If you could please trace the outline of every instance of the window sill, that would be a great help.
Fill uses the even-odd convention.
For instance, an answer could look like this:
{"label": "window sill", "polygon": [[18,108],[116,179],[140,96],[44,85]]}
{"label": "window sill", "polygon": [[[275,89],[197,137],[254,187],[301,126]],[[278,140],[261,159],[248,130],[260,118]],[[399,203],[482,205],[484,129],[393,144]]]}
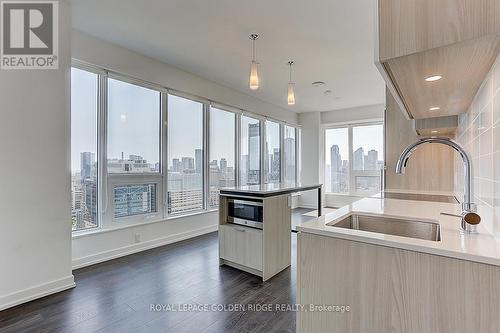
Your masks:
{"label": "window sill", "polygon": [[[72,233],[72,239],[77,239],[95,235],[100,234],[131,228],[158,223],[167,222],[173,220],[200,215],[210,214],[218,211],[218,209],[210,209],[208,210],[203,210],[190,213],[184,214],[175,215],[160,219],[140,222],[117,226],[112,225],[99,228],[95,228],[87,230],[80,231],[76,231]],[[115,225],[118,222],[114,222]]]}

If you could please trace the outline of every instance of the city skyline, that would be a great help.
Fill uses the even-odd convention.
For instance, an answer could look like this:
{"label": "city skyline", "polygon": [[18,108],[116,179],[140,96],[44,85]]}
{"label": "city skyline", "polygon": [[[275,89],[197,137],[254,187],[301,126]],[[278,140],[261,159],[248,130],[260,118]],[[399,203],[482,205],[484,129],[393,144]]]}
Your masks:
{"label": "city skyline", "polygon": [[[168,180],[167,197],[169,214],[173,214],[202,208],[203,198],[203,185],[202,149],[195,149],[194,157],[184,156],[172,158],[168,171]],[[94,152],[80,152],[80,170],[72,173],[72,222],[74,230],[97,227],[97,165]],[[125,184],[114,186],[114,217],[117,218],[157,212],[157,189],[155,184],[141,184],[129,185]],[[209,207],[216,207],[218,203],[218,187],[235,186],[235,171],[234,166],[228,165],[228,159],[224,157],[209,161],[209,185],[210,191],[208,201]],[[108,173],[127,172],[131,173],[144,172],[159,172],[159,163],[152,164],[141,156],[132,154],[126,157],[123,152],[119,158],[108,158]],[[280,149],[275,149],[272,154],[268,154],[270,168],[266,171],[270,175],[266,180],[270,182],[280,179]],[[241,172],[247,175],[247,167],[246,163]],[[248,160],[248,155],[242,155],[243,159]]]}
{"label": "city skyline", "polygon": [[[326,165],[325,176],[326,190],[333,193],[346,193],[350,192],[350,181],[349,174],[350,170],[349,163],[349,159],[342,159],[339,145],[335,144],[330,147],[330,161]],[[352,171],[374,171],[382,169],[385,161],[378,159],[378,151],[374,149],[369,150],[365,155],[363,147],[359,147],[353,152]],[[363,176],[355,176],[354,191],[372,191],[380,189],[380,176],[367,175]]]}

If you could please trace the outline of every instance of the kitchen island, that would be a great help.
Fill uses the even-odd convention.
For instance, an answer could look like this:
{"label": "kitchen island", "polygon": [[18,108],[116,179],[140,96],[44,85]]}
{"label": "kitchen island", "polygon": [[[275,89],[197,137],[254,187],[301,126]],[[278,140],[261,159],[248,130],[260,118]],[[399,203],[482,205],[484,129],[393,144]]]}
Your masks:
{"label": "kitchen island", "polygon": [[500,243],[480,224],[477,234],[465,234],[460,231],[460,218],[444,214],[460,214],[462,208],[456,203],[404,200],[382,197],[378,198],[365,198],[325,215],[302,224],[298,227],[297,284],[297,300],[299,304],[328,304],[349,306],[349,311],[336,313],[315,311],[297,313],[297,332],[500,332],[500,319],[498,315],[500,300]]}
{"label": "kitchen island", "polygon": [[307,191],[313,190],[317,190],[317,196],[318,200],[317,204],[318,210],[318,216],[322,216],[322,184],[311,184],[289,183],[279,183],[275,184],[251,185],[234,187],[220,188],[220,196],[236,196],[251,197],[262,198],[280,195],[284,195]]}
{"label": "kitchen island", "polygon": [[321,215],[321,195],[322,185],[288,184],[273,184],[244,186],[220,189],[219,206],[219,261],[221,265],[228,265],[259,276],[265,281],[291,265],[291,193],[312,190],[318,190],[318,214]]}

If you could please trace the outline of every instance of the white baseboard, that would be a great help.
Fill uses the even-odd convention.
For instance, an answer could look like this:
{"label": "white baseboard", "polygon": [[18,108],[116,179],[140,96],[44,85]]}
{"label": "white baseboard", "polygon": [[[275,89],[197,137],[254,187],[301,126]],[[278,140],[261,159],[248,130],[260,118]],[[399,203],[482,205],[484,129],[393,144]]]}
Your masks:
{"label": "white baseboard", "polygon": [[73,269],[76,269],[92,265],[143,251],[177,242],[212,232],[217,231],[218,229],[218,225],[214,225],[206,227],[172,235],[139,243],[132,244],[118,248],[75,259],[73,259],[72,264]]}
{"label": "white baseboard", "polygon": [[75,287],[74,276],[70,275],[61,279],[56,280],[46,283],[38,285],[6,295],[0,297],[0,310],[2,310],[27,302],[62,291],[68,289]]}

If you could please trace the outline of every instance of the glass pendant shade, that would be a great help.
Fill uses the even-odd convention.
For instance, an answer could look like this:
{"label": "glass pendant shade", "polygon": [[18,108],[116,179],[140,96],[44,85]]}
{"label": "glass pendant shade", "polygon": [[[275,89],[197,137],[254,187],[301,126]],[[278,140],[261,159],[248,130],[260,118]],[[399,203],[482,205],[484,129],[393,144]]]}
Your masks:
{"label": "glass pendant shade", "polygon": [[252,60],[250,69],[250,73],[249,86],[251,90],[255,90],[259,88],[259,79],[258,75],[257,62],[254,60]]}
{"label": "glass pendant shade", "polygon": [[289,83],[288,86],[288,90],[287,99],[288,105],[294,105],[295,103],[294,86],[294,84],[293,83]]}

